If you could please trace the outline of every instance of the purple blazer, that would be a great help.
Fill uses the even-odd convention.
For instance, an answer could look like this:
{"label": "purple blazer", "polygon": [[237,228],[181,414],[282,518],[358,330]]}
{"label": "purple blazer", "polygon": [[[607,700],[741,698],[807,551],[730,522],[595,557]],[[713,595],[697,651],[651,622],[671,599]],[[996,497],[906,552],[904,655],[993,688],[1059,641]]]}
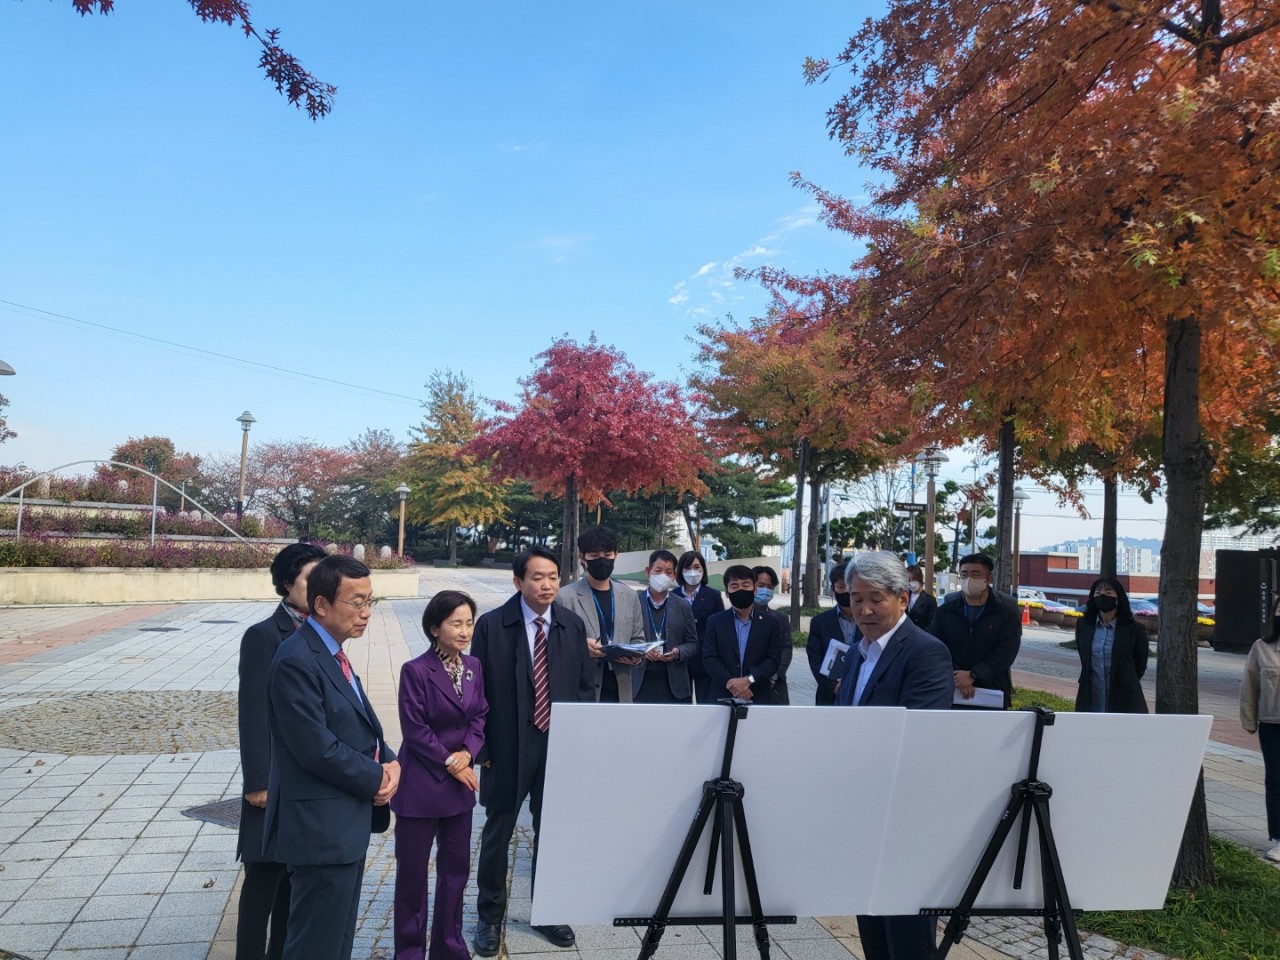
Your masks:
{"label": "purple blazer", "polygon": [[399,691],[399,713],[403,742],[398,756],[401,766],[401,778],[398,790],[391,802],[391,808],[398,817],[439,818],[457,815],[475,807],[476,795],[446,771],[444,764],[450,754],[460,749],[467,749],[473,758],[478,755],[484,742],[484,726],[488,709],[480,660],[463,654],[463,695],[460,701],[442,662],[432,649],[402,666]]}

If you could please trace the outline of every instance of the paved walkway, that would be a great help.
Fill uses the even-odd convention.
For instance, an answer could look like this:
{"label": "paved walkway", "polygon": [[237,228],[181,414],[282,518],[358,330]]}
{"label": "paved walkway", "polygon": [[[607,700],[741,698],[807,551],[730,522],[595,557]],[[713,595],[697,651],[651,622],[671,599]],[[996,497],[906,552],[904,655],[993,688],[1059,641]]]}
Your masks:
{"label": "paved walkway", "polygon": [[[236,658],[243,629],[271,613],[268,603],[230,602],[174,605],[0,609],[0,960],[10,951],[41,960],[228,960],[233,954],[236,831],[182,815],[190,807],[240,795],[235,723]],[[400,664],[424,649],[419,622],[425,599],[380,604],[365,637],[347,646],[394,743],[399,737],[395,693]],[[1212,830],[1257,849],[1265,845],[1261,761],[1255,749],[1212,743],[1205,767]],[[506,952],[523,960],[635,957],[640,934],[630,929],[578,927],[578,950],[558,951],[529,928],[529,820],[518,829]],[[392,955],[390,923],[394,860],[390,834],[371,844],[355,952],[356,960],[389,960]],[[852,918],[804,918],[797,926],[772,929],[773,956],[792,960],[861,957]],[[950,955],[965,960],[1046,955],[1034,924],[997,918],[975,921],[970,937]],[[443,588],[465,589],[487,610],[510,595],[510,575],[488,570],[424,570],[423,597]],[[673,960],[707,960],[720,956],[719,930],[687,927],[669,930],[658,957]],[[1098,937],[1085,944],[1094,959],[1141,955]],[[812,681],[798,661],[790,679],[794,702],[811,702]],[[472,885],[465,920],[469,931],[475,919]],[[743,956],[755,955],[743,930]],[[482,813],[477,812],[474,842],[477,846]],[[1027,685],[1051,686],[1038,676]]]}

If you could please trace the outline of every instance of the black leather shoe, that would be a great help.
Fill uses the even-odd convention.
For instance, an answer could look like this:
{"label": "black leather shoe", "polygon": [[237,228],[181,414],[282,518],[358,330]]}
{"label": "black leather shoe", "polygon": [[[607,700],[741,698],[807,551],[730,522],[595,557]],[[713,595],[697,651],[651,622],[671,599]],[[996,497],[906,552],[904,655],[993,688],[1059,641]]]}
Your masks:
{"label": "black leather shoe", "polygon": [[488,923],[481,921],[477,925],[473,944],[475,953],[482,957],[493,957],[499,952],[501,932],[501,925],[497,923]]}
{"label": "black leather shoe", "polygon": [[533,929],[544,936],[555,946],[565,948],[574,946],[576,942],[575,933],[569,925],[543,925],[533,927]]}

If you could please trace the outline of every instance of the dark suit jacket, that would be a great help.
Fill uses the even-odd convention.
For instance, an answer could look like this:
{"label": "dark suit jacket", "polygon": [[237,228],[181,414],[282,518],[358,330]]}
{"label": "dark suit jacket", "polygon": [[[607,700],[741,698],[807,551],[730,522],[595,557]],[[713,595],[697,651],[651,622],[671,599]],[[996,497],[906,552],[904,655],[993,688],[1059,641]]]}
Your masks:
{"label": "dark suit jacket", "polygon": [[991,589],[981,615],[971,624],[966,617],[964,596],[958,592],[947,596],[939,606],[929,631],[945,643],[951,654],[954,670],[969,670],[976,686],[1004,691],[1006,710],[1011,706],[1012,692],[1011,667],[1019,651],[1021,638],[1021,609],[1016,601]]}
{"label": "dark suit jacket", "polygon": [[[908,619],[891,634],[857,705],[862,706],[898,706],[914,709],[951,709],[954,693],[954,682],[951,658],[945,646],[936,638],[915,626]],[[845,674],[841,680],[837,704],[851,706],[863,660],[855,648],[851,648]]]}
{"label": "dark suit jacket", "polygon": [[[664,627],[663,640],[663,652],[678,651],[678,659],[665,665],[668,682],[673,697],[686,698],[691,697],[690,663],[699,657],[699,647],[694,614],[690,604],[673,591],[669,592],[661,609],[654,611],[646,590],[639,593],[644,633],[647,642],[655,642],[654,624]],[[640,689],[647,664],[643,662],[631,670],[636,692]],[[663,619],[665,610],[665,626]]]}
{"label": "dark suit jacket", "polygon": [[[271,740],[268,725],[267,678],[272,661],[281,642],[295,631],[294,622],[282,605],[278,605],[270,617],[248,628],[242,637],[238,669],[238,721],[242,776],[242,794],[268,789],[271,753]],[[250,805],[242,796],[237,855],[243,862],[257,862],[263,860],[264,809]]]}
{"label": "dark suit jacket", "polygon": [[682,585],[675,591],[681,598],[690,602],[694,617],[699,646],[699,654],[690,662],[689,671],[691,677],[698,678],[706,676],[701,650],[705,640],[707,624],[710,617],[714,614],[725,609],[725,601],[722,593],[710,587],[705,582],[700,584],[692,600],[688,601]]}
{"label": "dark suit jacket", "polygon": [[476,795],[446,770],[444,763],[452,753],[465,748],[475,759],[484,744],[484,725],[488,709],[484,694],[483,668],[475,657],[463,655],[463,693],[461,701],[437,652],[430,650],[405,664],[401,671],[398,701],[400,724],[403,737],[399,754],[401,778],[398,790],[391,802],[391,809],[398,816],[425,818],[450,817],[474,808]]}
{"label": "dark suit jacket", "polygon": [[[526,753],[525,744],[533,728],[533,666],[520,598],[518,593],[500,607],[478,618],[470,652],[481,664],[489,709],[485,726],[485,743],[476,757],[478,763],[491,763],[480,774],[480,803],[492,811],[510,810],[517,802],[521,759]],[[554,603],[547,639],[549,693],[552,702],[595,702],[595,668],[588,655],[585,624],[567,607]]]}
{"label": "dark suit jacket", "polygon": [[752,698],[757,704],[771,703],[771,679],[777,674],[781,660],[783,639],[776,618],[753,605],[745,655],[740,662],[735,622],[736,614],[733,608],[719,612],[709,618],[703,648],[703,663],[710,680],[710,696],[712,701],[728,696],[727,683],[733,677],[755,676],[755,682],[752,686]]}
{"label": "dark suit jacket", "polygon": [[[838,677],[825,677],[819,672],[831,640],[844,641],[844,635],[838,620],[838,609],[834,607],[811,618],[806,650],[811,672],[817,684],[815,699],[815,705],[832,705],[836,702],[835,689]],[[858,634],[855,627],[854,633],[855,639]]]}
{"label": "dark suit jacket", "polygon": [[[1148,707],[1140,681],[1146,670],[1149,654],[1148,638],[1144,627],[1135,621],[1124,624],[1117,622],[1111,657],[1111,673],[1107,680],[1107,713],[1149,713]],[[1096,626],[1096,619],[1086,616],[1077,620],[1075,631],[1077,650],[1081,663],[1081,671],[1075,707],[1080,713],[1098,709],[1091,704],[1092,645]]]}
{"label": "dark suit jacket", "polygon": [[908,610],[907,615],[916,626],[923,630],[928,631],[932,624],[937,608],[937,600],[930,594],[922,591],[917,596],[915,604]]}
{"label": "dark suit jacket", "polygon": [[352,863],[366,856],[372,817],[372,800],[382,783],[382,764],[397,758],[384,740],[382,727],[362,685],[359,697],[309,621],[281,643],[268,674],[269,720],[273,748],[266,823],[267,858],[292,865],[331,865]]}

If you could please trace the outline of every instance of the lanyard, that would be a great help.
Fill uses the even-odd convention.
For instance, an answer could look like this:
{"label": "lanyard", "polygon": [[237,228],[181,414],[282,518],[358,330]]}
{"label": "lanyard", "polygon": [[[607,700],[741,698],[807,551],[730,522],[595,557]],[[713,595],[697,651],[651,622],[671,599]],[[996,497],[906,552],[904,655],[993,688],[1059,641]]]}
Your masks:
{"label": "lanyard", "polygon": [[605,640],[607,644],[612,642],[613,629],[616,625],[614,619],[615,610],[613,588],[611,584],[610,589],[610,616],[606,623],[604,612],[594,591],[592,591],[592,598],[597,610],[599,617],[601,626],[601,630],[605,635]]}
{"label": "lanyard", "polygon": [[667,609],[664,602],[662,606],[662,616],[661,627],[655,622],[653,611],[653,603],[650,601],[645,604],[648,614],[649,621],[657,642],[664,642],[665,625],[667,618]]}

